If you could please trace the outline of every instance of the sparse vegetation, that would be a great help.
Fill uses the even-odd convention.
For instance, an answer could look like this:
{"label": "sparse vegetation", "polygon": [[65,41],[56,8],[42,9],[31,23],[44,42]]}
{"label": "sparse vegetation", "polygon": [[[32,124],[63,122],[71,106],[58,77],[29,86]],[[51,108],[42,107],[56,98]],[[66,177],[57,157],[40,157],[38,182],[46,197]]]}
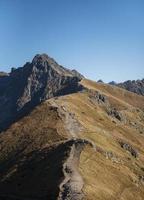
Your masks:
{"label": "sparse vegetation", "polygon": [[[46,196],[51,195],[50,191],[54,189],[54,184],[60,183],[64,178],[59,167],[59,162],[63,162],[68,154],[66,150],[61,156],[59,153],[53,154],[53,148],[71,138],[78,138],[85,139],[92,142],[92,146],[87,146],[82,152],[80,157],[79,170],[84,182],[83,192],[86,199],[91,200],[99,199],[102,200],[112,200],[119,199],[128,200],[132,199],[132,194],[142,199],[144,198],[143,178],[144,174],[144,152],[143,145],[144,141],[143,134],[140,134],[140,129],[143,133],[144,127],[144,115],[143,111],[144,107],[144,97],[134,94],[122,89],[108,85],[96,83],[88,80],[82,80],[81,83],[87,89],[82,92],[75,93],[50,99],[38,106],[28,115],[16,122],[7,130],[0,135],[0,145],[1,149],[0,154],[1,173],[0,182],[0,195],[4,195],[4,191],[8,191],[11,195],[17,195],[21,197],[32,195],[33,198],[36,194],[36,190],[29,190],[26,184],[27,180],[31,179],[30,184],[34,184],[42,199],[42,193]],[[122,113],[126,118],[125,124],[107,114],[108,108],[115,108],[118,113]],[[120,145],[119,141],[126,141],[130,146]],[[91,101],[90,94],[96,94],[95,101]],[[11,192],[14,186],[17,188]],[[130,149],[132,153],[127,153]],[[57,176],[54,183],[55,174]],[[133,153],[136,148],[136,154]],[[38,179],[39,184],[36,183]]]}

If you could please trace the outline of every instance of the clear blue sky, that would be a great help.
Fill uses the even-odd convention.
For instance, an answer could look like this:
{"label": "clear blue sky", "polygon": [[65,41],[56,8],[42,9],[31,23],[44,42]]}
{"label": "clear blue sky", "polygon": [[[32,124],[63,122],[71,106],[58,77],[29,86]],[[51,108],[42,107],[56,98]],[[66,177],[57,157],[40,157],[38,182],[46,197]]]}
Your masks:
{"label": "clear blue sky", "polygon": [[46,53],[57,60],[58,62],[66,67],[75,68],[87,77],[94,80],[102,79],[107,82],[112,80],[121,81],[129,79],[135,79],[144,78],[144,0],[0,0],[0,71],[9,71],[11,67],[21,67],[26,61],[30,61],[36,53]]}

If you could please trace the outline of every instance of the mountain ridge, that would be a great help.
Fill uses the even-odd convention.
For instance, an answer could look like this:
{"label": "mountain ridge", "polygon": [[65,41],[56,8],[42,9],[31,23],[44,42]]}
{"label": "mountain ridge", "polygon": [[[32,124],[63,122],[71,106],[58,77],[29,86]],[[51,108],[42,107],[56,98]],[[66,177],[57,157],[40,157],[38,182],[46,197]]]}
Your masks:
{"label": "mountain ridge", "polygon": [[136,93],[136,94],[144,96],[144,79],[139,80],[139,79],[137,80],[130,80],[119,83],[117,83],[114,81],[109,82],[110,85],[112,85],[120,87],[129,91],[132,92]]}
{"label": "mountain ridge", "polygon": [[143,95],[144,97],[144,79],[140,79],[142,80],[131,80],[133,81],[129,80],[122,83],[117,84],[117,86],[121,87],[122,88],[127,89],[129,91],[136,93],[140,95]]}

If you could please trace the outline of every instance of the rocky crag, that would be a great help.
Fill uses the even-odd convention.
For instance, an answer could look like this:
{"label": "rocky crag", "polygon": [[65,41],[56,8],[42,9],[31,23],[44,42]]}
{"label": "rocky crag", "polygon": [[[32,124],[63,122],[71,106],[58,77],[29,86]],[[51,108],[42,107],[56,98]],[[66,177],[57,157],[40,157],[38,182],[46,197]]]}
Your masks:
{"label": "rocky crag", "polygon": [[1,72],[2,76],[0,76],[0,114],[1,112],[0,119],[0,130],[6,128],[14,121],[22,115],[22,117],[25,113],[30,111],[33,107],[46,100],[55,96],[63,95],[81,90],[82,86],[79,85],[79,81],[84,77],[75,70],[69,70],[59,65],[56,61],[45,54],[41,55],[36,55],[33,59],[31,63],[30,62],[26,63],[23,67],[17,69],[13,69],[9,75],[9,76]]}

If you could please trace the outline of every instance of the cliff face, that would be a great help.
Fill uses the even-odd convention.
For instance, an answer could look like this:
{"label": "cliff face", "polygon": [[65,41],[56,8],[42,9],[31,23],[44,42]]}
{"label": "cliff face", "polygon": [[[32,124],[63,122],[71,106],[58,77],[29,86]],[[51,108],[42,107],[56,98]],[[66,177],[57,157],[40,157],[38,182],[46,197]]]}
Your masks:
{"label": "cliff face", "polygon": [[0,119],[0,130],[6,127],[19,116],[32,108],[36,105],[45,100],[55,96],[63,95],[81,90],[83,88],[78,84],[81,79],[80,75],[73,72],[59,65],[56,61],[45,54],[40,55],[36,55],[31,63],[27,63],[21,68],[16,69],[11,72],[9,76],[4,76],[0,78],[0,114],[1,112]]}

